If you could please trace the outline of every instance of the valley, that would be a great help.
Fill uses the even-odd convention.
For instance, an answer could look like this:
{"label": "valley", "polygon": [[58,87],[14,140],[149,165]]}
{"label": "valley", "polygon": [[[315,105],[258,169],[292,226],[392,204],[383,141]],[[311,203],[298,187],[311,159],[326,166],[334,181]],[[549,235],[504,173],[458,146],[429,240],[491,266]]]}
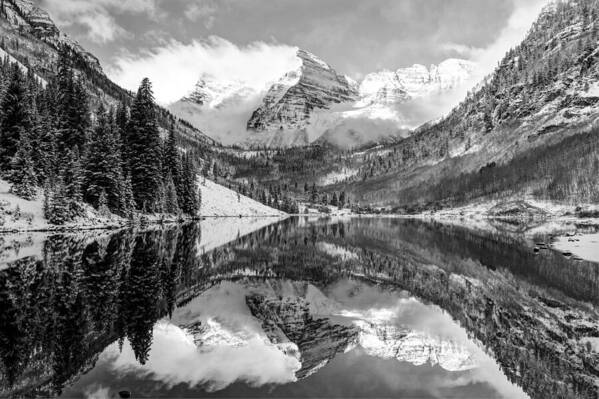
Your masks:
{"label": "valley", "polygon": [[[192,150],[197,175],[286,213],[303,213],[309,208],[329,212],[339,207],[339,197],[344,196],[343,206],[355,213],[381,212],[400,214],[419,214],[483,203],[495,204],[521,200],[569,207],[569,214],[592,208],[599,200],[597,140],[599,109],[599,29],[594,1],[579,3],[567,1],[547,4],[521,43],[507,52],[493,73],[483,78],[474,62],[453,58],[429,67],[421,65],[370,73],[355,81],[312,53],[297,48],[295,69],[266,83],[202,76],[189,94],[166,109],[156,105],[157,130],[164,140],[172,130],[177,146],[184,151]],[[61,47],[68,46],[76,73],[85,86],[92,116],[97,106],[111,107],[132,102],[132,94],[116,85],[105,75],[98,60],[57,28],[47,14],[28,0],[10,0],[5,5],[2,49],[8,64],[16,63],[46,86],[55,72]]]}

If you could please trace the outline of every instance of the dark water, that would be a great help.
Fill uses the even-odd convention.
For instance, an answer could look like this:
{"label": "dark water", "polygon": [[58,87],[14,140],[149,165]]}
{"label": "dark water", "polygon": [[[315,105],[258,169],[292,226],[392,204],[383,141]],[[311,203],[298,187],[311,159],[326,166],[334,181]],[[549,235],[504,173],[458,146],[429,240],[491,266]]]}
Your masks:
{"label": "dark water", "polygon": [[45,236],[39,235],[0,236],[0,396],[118,397],[124,390],[133,397],[382,397],[417,398],[598,398],[599,384],[599,264],[571,260],[549,249],[533,252],[534,242],[517,233],[481,233],[462,228],[402,219],[292,219],[265,226],[266,222],[232,219],[148,231]]}

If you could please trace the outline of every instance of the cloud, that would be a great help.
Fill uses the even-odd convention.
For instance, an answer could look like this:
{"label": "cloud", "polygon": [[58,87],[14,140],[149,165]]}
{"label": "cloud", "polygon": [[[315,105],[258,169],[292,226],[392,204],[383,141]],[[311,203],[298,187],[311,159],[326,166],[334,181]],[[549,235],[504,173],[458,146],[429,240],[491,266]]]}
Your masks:
{"label": "cloud", "polygon": [[202,21],[206,29],[210,30],[214,25],[216,18],[215,14],[218,10],[216,3],[210,0],[205,1],[195,2],[189,4],[184,11],[186,18],[193,22]]}
{"label": "cloud", "polygon": [[106,43],[127,35],[126,29],[119,25],[115,19],[115,15],[128,13],[131,14],[138,14],[142,13],[150,15],[154,14],[156,10],[156,5],[155,0],[96,0],[92,1],[78,0],[42,0],[42,6],[48,10],[57,23],[64,26],[80,26],[85,29],[90,40],[100,43]]}
{"label": "cloud", "polygon": [[120,354],[114,345],[105,356],[110,358],[111,368],[119,373],[128,372],[162,383],[165,387],[172,387],[182,383],[192,387],[201,386],[210,392],[221,390],[235,382],[242,381],[252,386],[261,386],[267,384],[282,384],[296,381],[295,372],[302,366],[296,358],[286,354],[277,347],[256,336],[230,345],[223,343],[211,347],[199,349],[193,342],[193,337],[178,327],[161,321],[153,329],[153,343],[149,359],[145,365],[139,365],[130,344],[126,342]]}
{"label": "cloud", "polygon": [[259,91],[264,89],[270,83],[299,66],[299,61],[296,56],[297,48],[291,46],[261,42],[255,42],[245,46],[239,46],[217,36],[211,36],[206,40],[196,41],[186,44],[176,41],[171,41],[166,45],[146,51],[138,56],[124,56],[117,59],[109,73],[119,84],[134,91],[143,77],[148,77],[153,83],[157,101],[163,104],[167,104],[177,101],[191,92],[200,77],[209,76],[216,81],[227,82],[242,82],[249,87]]}
{"label": "cloud", "polygon": [[[245,302],[248,289],[237,283],[226,282],[213,287],[194,299],[188,304],[176,310],[171,321],[161,320],[154,326],[152,347],[146,364],[140,366],[128,341],[124,345],[121,353],[118,349],[118,345],[113,344],[101,357],[116,374],[131,373],[146,380],[153,380],[168,388],[180,384],[186,384],[191,387],[201,386],[211,392],[221,390],[236,382],[244,382],[252,386],[261,386],[267,384],[282,384],[296,381],[295,372],[301,368],[297,347],[291,343],[274,345],[266,336],[259,321],[253,317]],[[192,333],[178,325],[196,325],[201,325],[201,331],[194,329]]]}

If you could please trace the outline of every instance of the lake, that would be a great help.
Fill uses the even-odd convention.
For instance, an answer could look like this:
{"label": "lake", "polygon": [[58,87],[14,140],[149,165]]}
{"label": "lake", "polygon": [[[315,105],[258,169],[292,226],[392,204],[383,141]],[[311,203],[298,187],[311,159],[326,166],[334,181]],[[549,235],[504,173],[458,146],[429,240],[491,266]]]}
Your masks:
{"label": "lake", "polygon": [[599,265],[550,249],[548,236],[541,233],[531,236],[505,225],[486,230],[400,218],[299,218],[285,219],[211,219],[188,225],[131,230],[56,234],[26,233],[0,236],[0,396],[43,396],[103,398],[136,397],[379,397],[412,398],[598,398],[599,389]]}

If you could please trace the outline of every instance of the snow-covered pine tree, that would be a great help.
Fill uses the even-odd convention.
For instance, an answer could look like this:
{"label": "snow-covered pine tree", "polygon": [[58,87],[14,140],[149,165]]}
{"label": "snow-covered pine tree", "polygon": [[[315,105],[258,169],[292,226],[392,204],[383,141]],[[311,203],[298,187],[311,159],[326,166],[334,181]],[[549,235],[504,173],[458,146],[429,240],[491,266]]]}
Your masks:
{"label": "snow-covered pine tree", "polygon": [[44,215],[49,224],[62,225],[72,220],[72,214],[70,211],[70,202],[65,193],[65,188],[60,177],[53,186],[46,186],[44,193]]}
{"label": "snow-covered pine tree", "polygon": [[124,179],[121,191],[122,193],[122,199],[124,215],[128,217],[133,217],[134,212],[135,208],[135,202],[132,189],[131,178],[130,174],[127,174]]}
{"label": "snow-covered pine tree", "polygon": [[28,132],[24,131],[21,131],[19,141],[17,147],[19,148],[11,160],[9,180],[12,184],[11,188],[11,192],[20,197],[29,200],[35,199],[36,193],[36,179],[32,157],[32,148]]}
{"label": "snow-covered pine tree", "polygon": [[182,172],[180,182],[180,186],[178,192],[180,192],[179,199],[179,207],[183,213],[193,216],[197,215],[200,207],[196,177],[196,171],[191,155],[187,154],[183,156],[182,165]]}
{"label": "snow-covered pine tree", "polygon": [[68,50],[63,49],[59,59],[57,79],[57,85],[58,99],[57,103],[58,121],[60,133],[58,141],[58,148],[61,153],[65,153],[67,150],[72,149],[76,146],[81,150],[85,142],[86,136],[91,124],[89,114],[89,110],[87,93],[82,80],[75,77],[72,67],[72,62],[68,54]]}
{"label": "snow-covered pine tree", "polygon": [[150,81],[146,78],[142,81],[131,109],[131,113],[125,136],[125,144],[128,149],[128,163],[131,176],[133,192],[137,208],[152,212],[157,210],[158,194],[161,182],[161,169],[160,148],[161,144],[155,111],[154,98]]}
{"label": "snow-covered pine tree", "polygon": [[76,146],[72,149],[67,151],[60,173],[60,177],[64,186],[66,197],[74,201],[82,201],[82,193],[83,171],[81,165],[79,151],[78,147]]}
{"label": "snow-covered pine tree", "polygon": [[1,112],[0,125],[0,170],[5,171],[9,171],[11,161],[17,150],[21,132],[27,132],[31,129],[30,119],[30,115],[27,103],[27,95],[24,77],[19,67],[15,63],[12,67],[9,83],[0,105]]}
{"label": "snow-covered pine tree", "polygon": [[127,206],[123,200],[123,191],[124,180],[122,166],[122,161],[119,149],[118,136],[118,129],[112,113],[107,113],[102,105],[98,112],[98,123],[90,138],[84,163],[83,193],[85,201],[98,208],[100,194],[104,191],[107,208],[118,214],[125,215]]}
{"label": "snow-covered pine tree", "polygon": [[178,201],[178,197],[176,187],[171,174],[169,173],[165,179],[164,183],[165,197],[165,207],[164,212],[171,214],[178,214],[180,211]]}

